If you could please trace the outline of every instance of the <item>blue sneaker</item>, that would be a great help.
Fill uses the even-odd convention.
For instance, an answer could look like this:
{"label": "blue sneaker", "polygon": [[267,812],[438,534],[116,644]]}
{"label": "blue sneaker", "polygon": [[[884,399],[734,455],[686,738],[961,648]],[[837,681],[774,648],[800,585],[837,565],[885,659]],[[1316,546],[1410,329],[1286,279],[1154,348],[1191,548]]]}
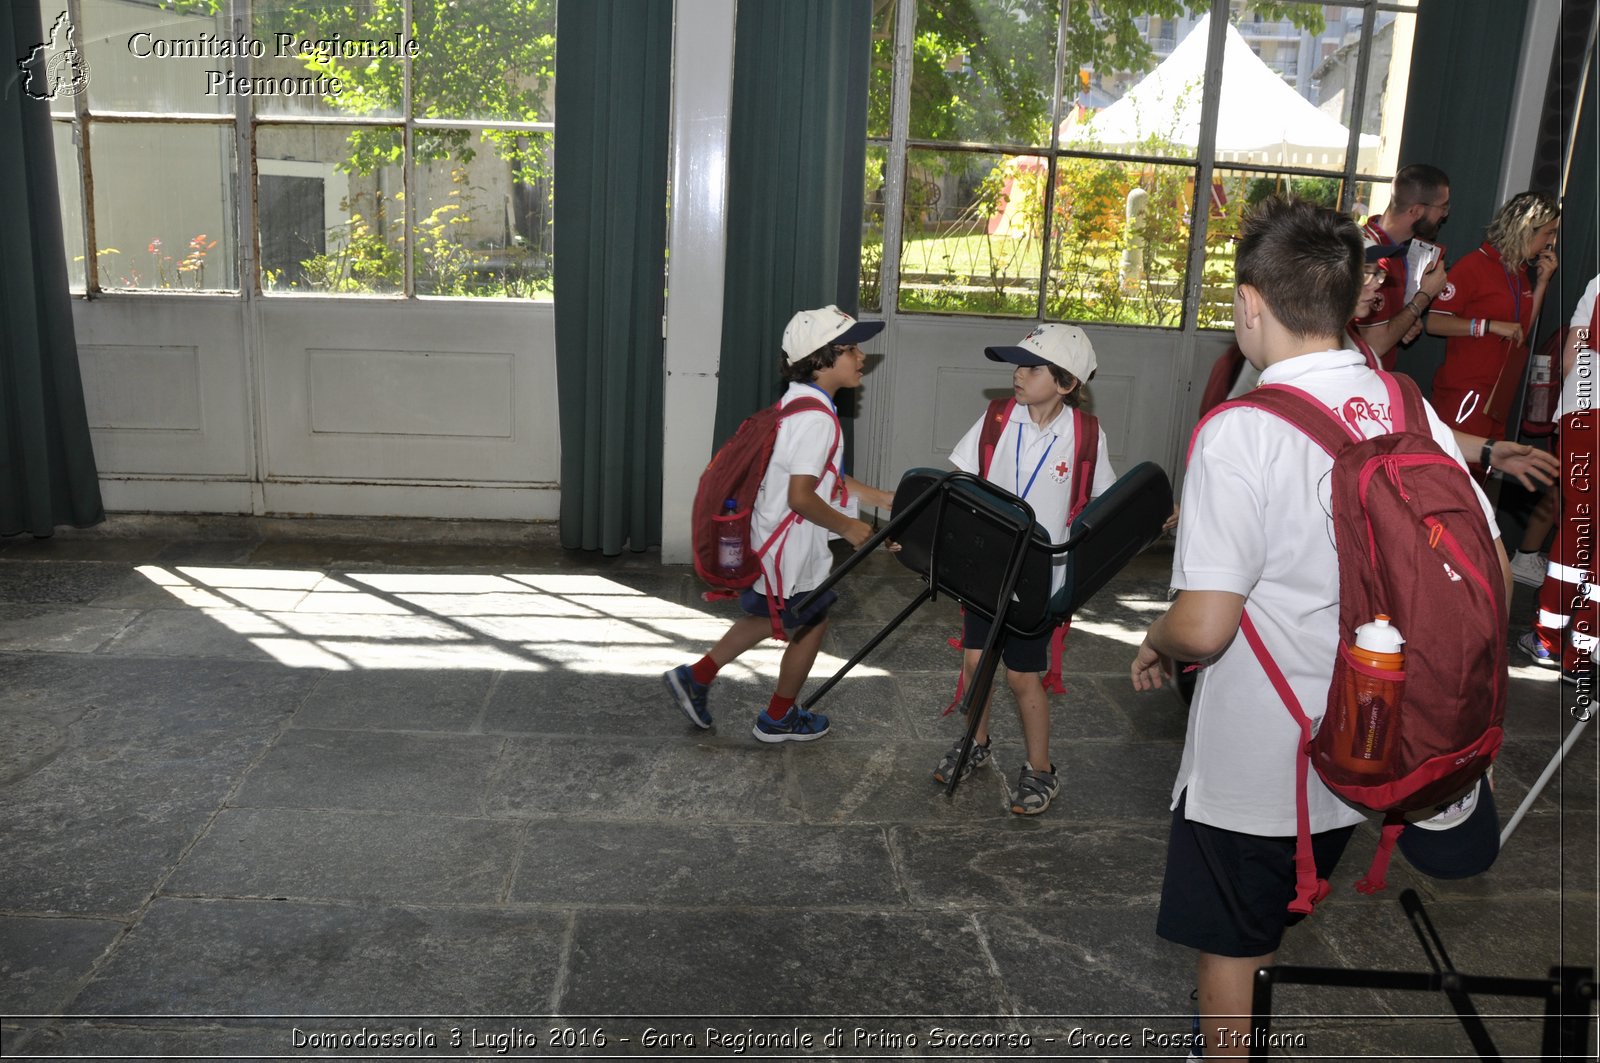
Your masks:
{"label": "blue sneaker", "polygon": [[712,726],[712,718],[706,703],[708,686],[694,682],[690,665],[681,665],[664,673],[663,680],[675,703],[698,728],[707,729]]}
{"label": "blue sneaker", "polygon": [[1518,639],[1517,645],[1536,665],[1547,668],[1559,668],[1561,664],[1560,655],[1552,651],[1545,646],[1535,631],[1529,631]]}
{"label": "blue sneaker", "polygon": [[807,711],[795,704],[781,720],[773,721],[765,711],[758,715],[752,733],[757,740],[767,743],[775,743],[789,741],[810,741],[821,738],[828,732],[829,724],[827,715]]}

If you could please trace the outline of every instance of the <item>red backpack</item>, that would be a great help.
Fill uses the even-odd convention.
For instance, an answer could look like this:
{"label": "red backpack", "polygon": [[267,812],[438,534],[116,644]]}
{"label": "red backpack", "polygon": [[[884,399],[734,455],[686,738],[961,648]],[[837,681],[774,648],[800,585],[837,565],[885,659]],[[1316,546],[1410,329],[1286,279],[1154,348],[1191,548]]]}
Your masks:
{"label": "red backpack", "polygon": [[[1066,529],[1090,500],[1098,457],[1098,418],[1076,407],[1069,407],[1074,423],[1074,453],[1072,465],[1073,494],[1066,523]],[[1016,405],[1015,399],[994,399],[989,403],[979,435],[979,476],[986,479],[1000,438]],[[1050,664],[1042,685],[1051,693],[1065,693],[1062,670],[1065,638],[1072,618],[1068,617],[1052,632]],[[942,714],[947,716],[959,705],[964,691],[964,674],[959,672],[955,696]],[[960,635],[948,640],[953,647],[960,649],[962,640]]]}
{"label": "red backpack", "polygon": [[[833,421],[834,437],[824,474],[834,472],[834,500],[843,505],[849,496],[836,462],[842,436],[840,423],[833,409],[821,399],[803,395],[785,405],[781,402],[754,412],[716,452],[701,475],[692,508],[691,535],[695,568],[700,578],[718,590],[704,592],[707,600],[732,597],[764,578],[762,558],[773,549],[780,560],[786,535],[802,518],[792,510],[765,541],[757,546],[751,540],[751,522],[755,501],[771,459],[781,421],[792,414],[810,411],[826,412]],[[781,641],[785,638],[779,617],[786,595],[778,565],[777,587],[764,580],[774,637]],[[724,570],[719,561],[720,540],[730,531],[740,540],[742,564],[733,570]],[[733,513],[725,510],[728,499],[736,502]]]}
{"label": "red backpack", "polygon": [[1307,767],[1314,767],[1329,789],[1350,803],[1385,815],[1382,838],[1371,868],[1356,889],[1369,894],[1383,888],[1389,856],[1404,824],[1402,814],[1432,807],[1460,793],[1482,776],[1500,747],[1507,686],[1507,606],[1497,550],[1467,472],[1432,439],[1421,394],[1409,377],[1380,373],[1388,388],[1393,432],[1362,440],[1315,397],[1287,385],[1265,385],[1217,409],[1250,406],[1277,416],[1302,431],[1332,456],[1332,516],[1339,569],[1339,641],[1324,723],[1338,719],[1349,672],[1355,628],[1386,613],[1406,639],[1403,677],[1404,687],[1393,723],[1388,768],[1379,774],[1354,774],[1342,768],[1331,753],[1333,725],[1314,730],[1246,610],[1240,629],[1303,734],[1302,755],[1297,758],[1297,895],[1289,909],[1308,913],[1330,888],[1317,875],[1311,848],[1305,787]]}

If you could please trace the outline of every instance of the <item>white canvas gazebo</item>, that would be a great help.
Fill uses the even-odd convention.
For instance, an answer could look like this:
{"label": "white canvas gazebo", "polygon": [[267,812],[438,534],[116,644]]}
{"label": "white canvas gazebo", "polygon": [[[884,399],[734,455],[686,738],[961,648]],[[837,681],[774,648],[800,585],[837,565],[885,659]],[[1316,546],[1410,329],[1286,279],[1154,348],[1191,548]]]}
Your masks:
{"label": "white canvas gazebo", "polygon": [[[1215,156],[1219,162],[1341,170],[1349,141],[1349,129],[1298,94],[1253,52],[1231,23],[1227,29]],[[1072,124],[1062,123],[1062,146],[1092,146],[1111,151],[1138,151],[1145,138],[1156,132],[1193,151],[1198,146],[1209,15],[1202,19],[1165,60],[1114,104]],[[1359,138],[1358,171],[1375,172],[1380,137],[1364,133]]]}

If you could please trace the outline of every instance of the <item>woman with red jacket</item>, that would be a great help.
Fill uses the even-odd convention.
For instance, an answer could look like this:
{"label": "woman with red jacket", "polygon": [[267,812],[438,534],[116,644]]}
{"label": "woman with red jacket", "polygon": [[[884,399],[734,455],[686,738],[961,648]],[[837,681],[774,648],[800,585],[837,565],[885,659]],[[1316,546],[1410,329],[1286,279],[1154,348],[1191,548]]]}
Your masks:
{"label": "woman with red jacket", "polygon": [[1451,266],[1446,286],[1432,305],[1426,326],[1429,333],[1447,338],[1446,358],[1433,378],[1432,403],[1446,425],[1495,440],[1501,439],[1528,355],[1527,340],[1557,265],[1555,246],[1560,209],[1553,198],[1541,192],[1523,192],[1499,209],[1488,227],[1484,243]]}

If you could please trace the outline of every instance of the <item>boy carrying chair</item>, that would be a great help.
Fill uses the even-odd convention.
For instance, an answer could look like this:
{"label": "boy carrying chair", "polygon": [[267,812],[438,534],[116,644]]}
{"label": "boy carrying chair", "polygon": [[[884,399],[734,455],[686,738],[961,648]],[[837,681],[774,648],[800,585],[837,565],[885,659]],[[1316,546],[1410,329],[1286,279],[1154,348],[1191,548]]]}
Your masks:
{"label": "boy carrying chair", "polygon": [[887,511],[894,496],[842,474],[842,435],[833,399],[840,389],[860,386],[866,359],[858,345],[883,330],[883,322],[859,322],[833,305],[795,313],[783,332],[781,376],[789,384],[779,404],[776,433],[749,519],[749,543],[759,546],[760,574],[737,598],[744,613],[701,659],[668,670],[662,677],[674,705],[698,728],[709,729],[713,721],[707,702],[708,690],[718,671],[769,636],[782,635],[787,642],[780,664],[777,686],[767,708],[755,717],[752,735],[762,743],[810,742],[828,734],[829,718],[795,704],[827,632],[827,611],[838,597],[830,592],[799,616],[793,607],[828,576],[833,560],[828,544],[830,532],[858,548],[872,536],[872,527],[848,512],[853,498]]}

